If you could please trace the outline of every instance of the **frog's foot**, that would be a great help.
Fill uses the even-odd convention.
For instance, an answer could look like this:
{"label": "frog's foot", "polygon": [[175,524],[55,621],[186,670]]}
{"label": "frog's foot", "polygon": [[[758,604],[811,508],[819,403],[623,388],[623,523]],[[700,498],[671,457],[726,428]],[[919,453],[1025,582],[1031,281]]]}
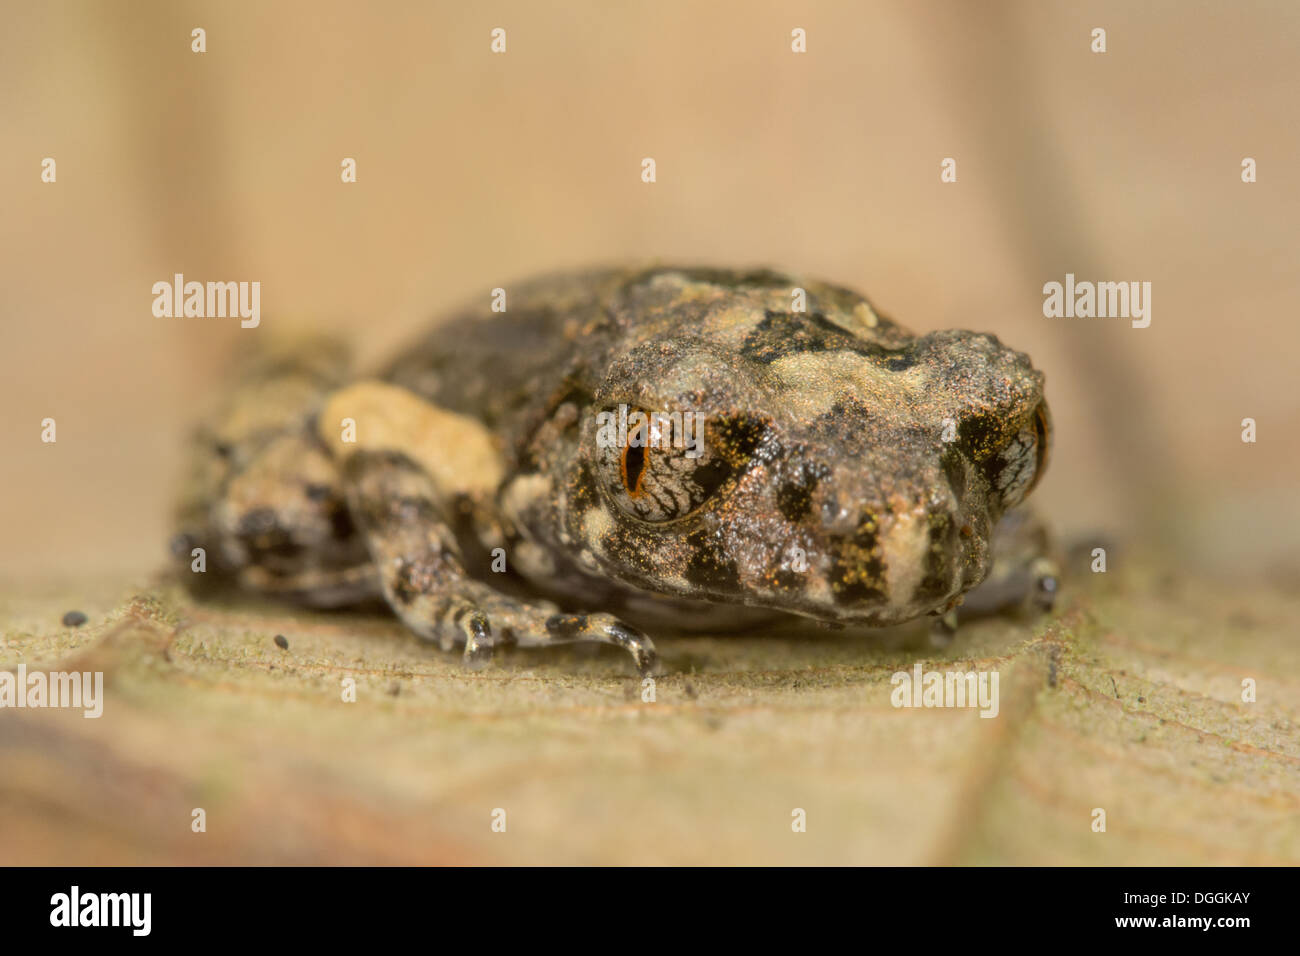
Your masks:
{"label": "frog's foot", "polygon": [[[638,672],[642,676],[648,676],[654,671],[657,661],[657,653],[651,639],[643,633],[611,615],[603,614],[553,614],[545,620],[546,634],[545,639],[531,642],[535,646],[585,641],[605,643],[622,648],[631,654]],[[520,645],[528,645],[530,641],[520,640]]]}
{"label": "frog's foot", "polygon": [[942,650],[948,647],[953,643],[958,627],[958,617],[956,609],[935,617],[930,627],[929,638],[930,645],[935,649]]}
{"label": "frog's foot", "polygon": [[449,650],[462,642],[464,665],[475,670],[488,664],[498,644],[539,647],[586,641],[610,644],[630,652],[640,674],[650,674],[657,660],[651,639],[608,614],[564,614],[546,601],[526,602],[507,595],[472,577],[466,570],[462,554],[433,481],[419,465],[398,452],[357,451],[348,458],[343,471],[349,506],[370,550],[386,600],[403,622],[422,638]]}
{"label": "frog's foot", "polygon": [[1058,561],[1052,556],[1054,549],[1046,526],[1036,515],[1024,508],[1018,508],[1006,514],[995,530],[993,541],[993,564],[985,581],[966,596],[959,615],[963,620],[1023,609],[1046,613],[1054,607],[1059,589],[1060,575]]}
{"label": "frog's foot", "polygon": [[[608,614],[572,614],[560,612],[547,602],[527,603],[494,593],[478,582],[468,581],[460,584],[461,600],[450,603],[433,629],[427,626],[429,618],[419,611],[412,613],[406,609],[420,603],[418,598],[404,603],[402,597],[390,602],[408,625],[425,639],[437,640],[444,650],[450,650],[458,638],[464,642],[463,662],[468,669],[480,669],[489,663],[498,644],[525,647],[546,647],[579,642],[606,643],[626,650],[631,656],[639,674],[645,676],[653,672],[657,662],[656,650],[649,637]],[[477,600],[466,595],[466,584],[475,586]]]}

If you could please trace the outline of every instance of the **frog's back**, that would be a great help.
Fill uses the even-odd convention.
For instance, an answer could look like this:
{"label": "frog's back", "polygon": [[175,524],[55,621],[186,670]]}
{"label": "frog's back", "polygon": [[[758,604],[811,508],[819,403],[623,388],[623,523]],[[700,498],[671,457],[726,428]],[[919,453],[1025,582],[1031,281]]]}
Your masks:
{"label": "frog's back", "polygon": [[401,386],[442,407],[480,419],[493,430],[506,434],[530,419],[558,391],[589,388],[591,376],[599,373],[591,360],[605,353],[617,333],[605,305],[633,273],[626,270],[606,270],[549,275],[508,289],[505,312],[494,312],[490,304],[460,310],[402,351],[380,374],[383,379]]}
{"label": "frog's back", "polygon": [[899,347],[908,334],[887,319],[877,316],[863,297],[848,290],[767,270],[737,270],[659,266],[605,269],[549,275],[507,289],[506,311],[494,312],[489,302],[456,313],[401,353],[380,375],[440,406],[481,420],[513,449],[563,401],[586,404],[615,358],[638,345],[682,335],[702,339],[750,334],[750,352],[780,354],[802,347],[799,339],[790,340],[783,323],[772,323],[772,306],[788,309],[789,294],[796,287],[807,289],[809,311],[822,318],[822,309],[843,332],[879,347]]}

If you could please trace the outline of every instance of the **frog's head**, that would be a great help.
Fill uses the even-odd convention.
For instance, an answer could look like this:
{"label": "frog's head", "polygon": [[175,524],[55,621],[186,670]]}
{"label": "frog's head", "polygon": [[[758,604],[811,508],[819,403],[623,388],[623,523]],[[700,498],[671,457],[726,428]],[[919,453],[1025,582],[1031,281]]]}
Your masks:
{"label": "frog's head", "polygon": [[[364,546],[353,527],[339,475],[313,428],[314,414],[328,388],[341,377],[340,362],[324,344],[306,343],[287,361],[275,353],[257,358],[215,412],[193,434],[189,446],[190,475],[178,512],[170,550],[185,572],[182,579],[194,586],[216,585],[231,577],[242,577],[267,591],[295,592],[310,575],[357,564],[365,555]],[[204,574],[193,574],[196,547],[203,549]]]}
{"label": "frog's head", "polygon": [[949,330],[916,338],[872,315],[872,337],[842,326],[824,313],[775,313],[769,310],[760,319],[738,320],[721,335],[648,340],[612,363],[585,423],[562,505],[567,532],[580,543],[588,568],[650,592],[773,608],[828,621],[883,625],[949,609],[988,573],[992,530],[1003,513],[1021,502],[1041,477],[1047,458],[1051,431],[1040,371],[990,335]]}
{"label": "frog's head", "polygon": [[187,565],[194,547],[204,547],[210,570],[218,575],[256,568],[270,577],[298,575],[336,550],[350,554],[355,550],[354,531],[337,473],[325,451],[307,434],[284,433],[262,436],[260,441],[232,442],[200,434],[194,443],[197,458],[204,458],[210,476],[202,484],[210,491],[184,509],[182,525],[172,542],[172,551]]}

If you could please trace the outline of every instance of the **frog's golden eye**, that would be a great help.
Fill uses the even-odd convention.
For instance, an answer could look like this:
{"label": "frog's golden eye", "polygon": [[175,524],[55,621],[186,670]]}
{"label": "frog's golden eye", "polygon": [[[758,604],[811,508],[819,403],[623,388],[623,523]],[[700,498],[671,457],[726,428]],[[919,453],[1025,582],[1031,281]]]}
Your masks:
{"label": "frog's golden eye", "polygon": [[617,429],[618,440],[597,439],[604,486],[621,510],[643,521],[652,522],[670,521],[695,511],[719,485],[723,472],[719,463],[711,460],[704,445],[704,431],[688,415],[654,415],[625,407],[622,412],[609,413],[622,427]]}

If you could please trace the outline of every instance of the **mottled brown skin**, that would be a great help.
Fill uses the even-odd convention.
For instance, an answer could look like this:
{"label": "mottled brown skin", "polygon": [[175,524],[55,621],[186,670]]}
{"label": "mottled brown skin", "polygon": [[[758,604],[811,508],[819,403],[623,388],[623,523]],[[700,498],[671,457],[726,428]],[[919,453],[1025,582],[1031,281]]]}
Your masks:
{"label": "mottled brown skin", "polygon": [[[447,646],[463,642],[470,663],[484,661],[495,643],[545,644],[596,639],[628,648],[645,671],[655,659],[648,637],[605,611],[643,622],[666,616],[685,627],[792,614],[834,624],[880,626],[952,611],[990,572],[995,527],[1030,492],[1045,467],[1050,431],[1041,372],[990,335],[951,330],[914,337],[852,291],[776,273],[660,268],[563,275],[508,290],[508,311],[473,310],[439,326],[376,377],[402,392],[374,383],[339,391],[348,374],[328,346],[316,345],[248,376],[226,412],[199,434],[195,486],[182,513],[181,556],[200,544],[215,553],[213,578],[318,604],[344,604],[379,593],[418,634]],[[702,415],[703,452],[602,442],[600,412],[635,411]],[[997,576],[1005,605],[1020,591],[1054,587],[1051,567],[1015,545],[1016,568]],[[335,440],[342,417],[356,420],[357,447]],[[480,445],[472,467],[451,467],[468,444]],[[509,572],[492,573],[492,548],[503,548]],[[794,311],[794,289],[807,293],[803,311]],[[737,617],[735,604],[760,612]]]}

